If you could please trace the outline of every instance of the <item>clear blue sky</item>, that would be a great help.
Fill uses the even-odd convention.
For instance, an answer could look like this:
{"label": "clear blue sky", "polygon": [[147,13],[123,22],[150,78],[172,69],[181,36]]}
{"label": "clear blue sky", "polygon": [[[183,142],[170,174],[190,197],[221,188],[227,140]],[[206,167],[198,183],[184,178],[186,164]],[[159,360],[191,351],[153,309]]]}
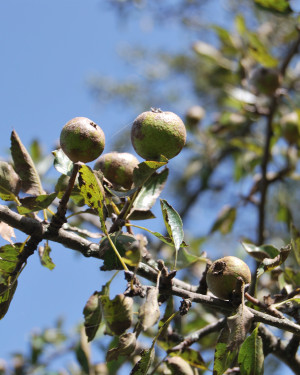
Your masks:
{"label": "clear blue sky", "polygon": [[[102,127],[106,135],[107,145],[105,150],[109,151],[115,135],[123,126],[129,126],[134,117],[131,112],[119,113],[110,105],[99,105],[89,94],[88,78],[98,73],[123,78],[135,72],[120,59],[117,49],[127,43],[138,43],[155,47],[167,45],[170,49],[184,46],[188,48],[193,40],[189,33],[182,33],[176,25],[170,24],[146,31],[142,26],[146,19],[131,18],[129,23],[122,23],[105,5],[106,1],[94,0],[85,1],[73,0],[54,1],[31,0],[12,0],[0,2],[0,106],[1,110],[0,125],[1,132],[0,143],[0,159],[6,158],[12,129],[16,130],[24,144],[28,147],[33,138],[37,138],[44,145],[46,153],[50,153],[59,137],[62,126],[73,117],[80,116],[89,117]],[[19,285],[8,313],[0,323],[0,358],[8,359],[10,353],[25,350],[30,332],[39,327],[50,327],[58,316],[64,316],[68,328],[82,321],[82,310],[87,299],[96,290],[101,289],[102,284],[110,278],[109,273],[102,275],[99,271],[100,262],[90,259],[76,257],[73,251],[65,249],[61,245],[51,244],[53,261],[57,266],[52,272],[41,266],[36,253],[30,258],[28,264],[19,279]],[[217,11],[211,14],[211,22],[217,21],[220,17]],[[119,277],[119,286],[125,287],[125,281]],[[0,237],[0,247],[4,242]]]}

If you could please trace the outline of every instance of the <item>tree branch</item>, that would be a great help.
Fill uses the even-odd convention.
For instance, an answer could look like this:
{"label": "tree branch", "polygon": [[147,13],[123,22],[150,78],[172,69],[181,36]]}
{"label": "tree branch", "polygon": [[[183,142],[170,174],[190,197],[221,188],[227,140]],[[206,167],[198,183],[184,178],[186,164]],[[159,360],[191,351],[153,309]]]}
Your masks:
{"label": "tree branch", "polygon": [[[0,204],[0,220],[17,229],[29,235],[33,235],[38,232],[42,239],[50,240],[61,244],[68,248],[78,251],[86,257],[93,257],[99,259],[103,259],[104,253],[100,251],[99,244],[94,243],[84,238],[61,228],[56,235],[49,233],[48,228],[50,224],[45,223],[36,219],[25,217],[11,210],[6,206]],[[227,315],[233,312],[234,308],[230,302],[216,298],[212,296],[195,293],[198,287],[184,282],[175,278],[172,281],[172,288],[161,291],[165,294],[178,296],[192,301],[196,303],[200,303],[217,310]],[[261,322],[295,334],[300,337],[300,326],[285,318],[281,319],[259,311],[249,308],[253,314],[255,322]],[[156,283],[158,270],[144,263],[140,263],[137,270],[137,274],[155,283]]]}

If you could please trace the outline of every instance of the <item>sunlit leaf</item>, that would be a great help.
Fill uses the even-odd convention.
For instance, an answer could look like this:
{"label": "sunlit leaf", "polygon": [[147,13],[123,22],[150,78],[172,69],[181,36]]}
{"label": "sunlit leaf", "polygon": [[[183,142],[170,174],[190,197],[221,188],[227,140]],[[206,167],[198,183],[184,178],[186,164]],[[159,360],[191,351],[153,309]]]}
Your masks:
{"label": "sunlit leaf", "polygon": [[268,258],[265,258],[260,265],[257,271],[257,276],[260,277],[264,272],[269,271],[277,267],[283,263],[284,263],[290,253],[291,247],[292,246],[288,245],[282,248],[281,248],[278,255],[272,259]]}
{"label": "sunlit leaf", "polygon": [[262,339],[259,335],[257,326],[253,331],[251,335],[247,338],[242,345],[238,357],[238,362],[240,367],[241,375],[264,375],[264,362],[263,343]]}
{"label": "sunlit leaf", "polygon": [[9,287],[3,286],[0,282],[0,320],[4,317],[8,310],[11,302],[12,300],[18,284],[18,280],[15,280]]}
{"label": "sunlit leaf", "polygon": [[161,157],[161,161],[146,161],[141,163],[134,169],[133,178],[134,183],[135,187],[143,185],[148,179],[155,171],[168,163],[168,159],[164,158],[166,157]]}
{"label": "sunlit leaf", "polygon": [[159,196],[165,185],[168,175],[169,170],[165,168],[162,172],[158,173],[154,173],[145,183],[142,187],[133,204],[132,211],[136,210],[141,211],[146,211],[150,210]]}
{"label": "sunlit leaf", "polygon": [[49,207],[49,205],[53,202],[57,195],[57,193],[53,193],[51,194],[40,195],[38,196],[32,197],[28,197],[20,199],[21,205],[22,206],[17,206],[17,209],[20,214],[24,215],[28,213],[43,210]]}
{"label": "sunlit leaf", "polygon": [[292,12],[292,10],[289,3],[289,0],[254,0],[254,3],[260,7],[266,10],[273,11],[284,14],[288,14],[288,13]]}
{"label": "sunlit leaf", "polygon": [[244,242],[242,242],[242,245],[249,255],[250,255],[258,261],[262,261],[266,258],[274,259],[276,256],[280,254],[280,252],[278,249],[271,245],[267,245],[257,246],[253,244]]}
{"label": "sunlit leaf", "polygon": [[161,204],[161,208],[166,228],[169,234],[169,235],[173,240],[174,245],[177,252],[180,248],[183,241],[184,236],[182,220],[176,210],[165,200],[160,199]]}
{"label": "sunlit leaf", "polygon": [[56,170],[64,175],[66,175],[70,176],[72,172],[73,168],[73,163],[62,150],[63,149],[60,149],[52,151],[52,153],[54,156],[54,166]]}
{"label": "sunlit leaf", "polygon": [[14,164],[14,168],[17,173],[20,177],[22,182],[22,190],[29,194],[36,195],[40,195],[44,193],[41,183],[40,178],[30,155],[25,147],[22,143],[18,135],[15,131],[12,131],[11,136],[11,153],[13,160]]}
{"label": "sunlit leaf", "polygon": [[38,250],[41,264],[50,270],[53,270],[55,267],[55,265],[52,260],[50,256],[51,249],[47,241],[44,246],[40,246]]}
{"label": "sunlit leaf", "polygon": [[85,165],[81,165],[79,169],[79,187],[86,204],[90,207],[96,209],[100,218],[102,232],[106,233],[105,219],[105,215],[104,210],[105,210],[104,201],[104,191],[99,180],[95,176],[93,172],[89,167]]}
{"label": "sunlit leaf", "polygon": [[214,360],[213,373],[215,375],[223,375],[228,368],[232,366],[237,355],[238,351],[236,350],[228,349],[227,345],[229,334],[229,329],[226,325],[222,330],[217,344],[215,348]]}

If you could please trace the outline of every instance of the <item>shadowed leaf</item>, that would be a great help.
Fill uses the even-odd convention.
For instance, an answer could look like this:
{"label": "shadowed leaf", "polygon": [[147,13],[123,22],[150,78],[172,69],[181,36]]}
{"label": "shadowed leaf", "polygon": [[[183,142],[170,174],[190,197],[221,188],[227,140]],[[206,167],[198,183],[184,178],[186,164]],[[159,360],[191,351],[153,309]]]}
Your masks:
{"label": "shadowed leaf", "polygon": [[14,168],[20,177],[22,184],[22,190],[29,194],[36,195],[40,195],[44,193],[41,183],[40,178],[30,155],[25,147],[22,143],[18,135],[15,131],[12,131],[11,136],[11,153],[13,160],[14,164]]}
{"label": "shadowed leaf", "polygon": [[133,178],[134,183],[135,187],[143,185],[155,171],[168,163],[168,159],[164,158],[166,157],[161,157],[161,161],[146,161],[141,163],[134,169]]}
{"label": "shadowed leaf", "polygon": [[21,199],[20,200],[20,201],[22,205],[17,207],[18,212],[23,215],[29,213],[38,211],[43,210],[49,207],[49,206],[57,196],[57,193],[53,193],[51,194],[40,195],[38,196],[32,197],[28,197]]}
{"label": "shadowed leaf", "polygon": [[86,335],[88,339],[88,341],[92,341],[94,338],[97,332],[101,322],[102,316],[100,297],[103,293],[95,291],[91,297],[90,297],[85,306],[83,311],[84,317],[84,323]]}
{"label": "shadowed leaf", "polygon": [[218,216],[211,230],[211,234],[212,233],[216,231],[220,231],[223,235],[227,234],[231,231],[235,221],[236,217],[236,208],[229,206],[224,206],[218,215]]}
{"label": "shadowed leaf", "polygon": [[2,161],[0,161],[0,198],[6,201],[15,201],[21,187],[21,181],[19,177],[13,168],[9,163]]}
{"label": "shadowed leaf", "polygon": [[155,287],[148,287],[147,289],[147,293],[145,302],[141,306],[139,310],[139,321],[142,326],[144,331],[145,331],[151,327],[159,320],[160,316],[160,311],[158,301],[158,289]]}
{"label": "shadowed leaf", "polygon": [[146,375],[154,359],[155,353],[154,347],[149,348],[151,349],[143,350],[141,354],[141,359],[136,363],[131,372],[130,375]]}
{"label": "shadowed leaf", "polygon": [[53,270],[55,268],[55,264],[53,262],[50,256],[51,249],[47,242],[46,242],[45,246],[40,246],[38,250],[39,255],[41,264],[45,267],[49,269],[49,270]]}
{"label": "shadowed leaf", "polygon": [[117,360],[119,356],[128,356],[132,355],[135,349],[136,345],[136,334],[134,333],[124,333],[119,337],[119,341],[117,346],[116,347],[109,350],[106,356],[106,361],[108,361]]}

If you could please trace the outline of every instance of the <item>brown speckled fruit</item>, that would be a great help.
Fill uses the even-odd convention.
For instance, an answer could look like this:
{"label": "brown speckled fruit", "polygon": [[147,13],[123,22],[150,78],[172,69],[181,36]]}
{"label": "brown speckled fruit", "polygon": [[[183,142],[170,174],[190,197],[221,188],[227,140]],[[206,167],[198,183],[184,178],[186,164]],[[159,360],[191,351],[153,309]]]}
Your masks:
{"label": "brown speckled fruit", "polygon": [[245,262],[238,258],[233,256],[228,256],[223,258],[219,259],[212,263],[207,273],[206,278],[207,284],[209,289],[215,296],[226,300],[231,298],[232,294],[236,287],[237,278],[240,277],[244,280],[245,284],[251,283],[251,273],[249,268]]}
{"label": "brown speckled fruit", "polygon": [[131,133],[131,138],[132,144],[137,154],[146,160],[159,160],[162,155],[169,159],[175,157],[182,149],[185,144],[186,138],[186,130],[183,122],[174,112],[164,112],[154,108],[153,110],[141,113],[133,122]]}
{"label": "brown speckled fruit", "polygon": [[138,159],[133,155],[129,153],[125,153],[111,152],[112,153],[103,154],[96,162],[94,168],[96,170],[101,170],[105,178],[106,178],[112,183],[123,187],[129,190],[133,183],[133,173],[134,169],[139,163]]}
{"label": "brown speckled fruit", "polygon": [[105,137],[101,128],[90,119],[83,117],[76,117],[69,121],[62,129],[60,137],[60,144],[63,151],[74,163],[79,161],[84,163],[91,162],[102,154],[105,144]]}

